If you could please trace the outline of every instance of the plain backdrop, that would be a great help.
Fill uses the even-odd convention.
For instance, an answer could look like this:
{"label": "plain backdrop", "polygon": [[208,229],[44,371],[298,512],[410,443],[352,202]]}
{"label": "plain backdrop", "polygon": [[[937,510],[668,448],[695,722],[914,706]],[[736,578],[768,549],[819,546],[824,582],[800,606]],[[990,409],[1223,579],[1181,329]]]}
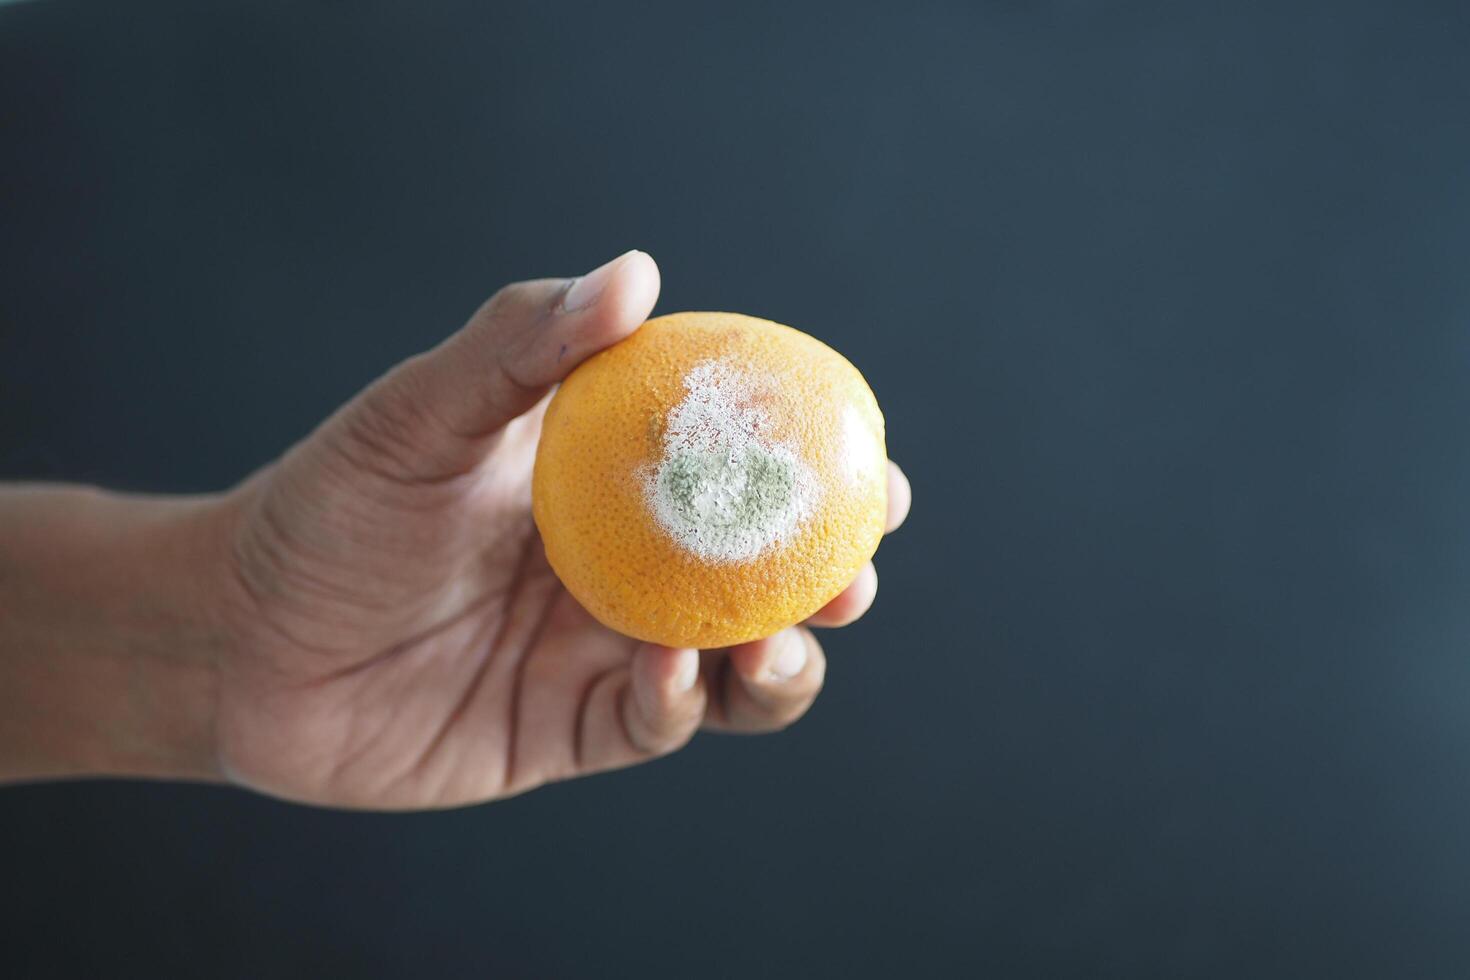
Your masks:
{"label": "plain backdrop", "polygon": [[9,976],[408,977],[1462,977],[1470,973],[1470,274],[1470,11],[1458,2],[1161,2],[649,3],[112,3],[28,2],[0,8],[0,477],[69,479],[153,492],[224,489],[266,463],[394,361],[439,341],[504,281],[580,273],[631,246],[655,255],[666,284],[657,310],[739,310],[799,326],[848,354],[876,390],[917,499],[910,524],[880,549],[881,596],[861,625],[828,636],[829,686],[808,718],[780,737],[700,737],[678,757],[479,808],[396,816],[310,810],[224,788],[88,782],[0,790],[0,974]]}

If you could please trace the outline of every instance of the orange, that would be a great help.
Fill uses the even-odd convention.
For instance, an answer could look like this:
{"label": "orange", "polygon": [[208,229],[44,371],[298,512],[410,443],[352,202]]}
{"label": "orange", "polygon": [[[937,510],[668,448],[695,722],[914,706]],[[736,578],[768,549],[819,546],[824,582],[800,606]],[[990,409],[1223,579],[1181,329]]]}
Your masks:
{"label": "orange", "polygon": [[585,361],[560,386],[546,412],[533,475],[533,512],[550,564],[570,593],[605,626],[635,638],[676,647],[721,647],[764,637],[809,617],[849,584],[878,547],[885,519],[887,483],[883,417],[863,376],[839,353],[807,334],[774,322],[734,313],[686,312],[650,319],[628,338]]}

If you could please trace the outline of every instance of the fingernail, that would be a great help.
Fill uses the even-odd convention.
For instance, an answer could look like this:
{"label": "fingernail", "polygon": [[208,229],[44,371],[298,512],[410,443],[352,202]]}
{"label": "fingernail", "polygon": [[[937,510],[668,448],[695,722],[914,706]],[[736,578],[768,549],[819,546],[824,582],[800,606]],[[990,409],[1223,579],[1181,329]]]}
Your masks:
{"label": "fingernail", "polygon": [[698,651],[693,649],[687,649],[679,652],[677,661],[672,674],[671,686],[676,693],[686,693],[693,689],[698,679],[700,663]]}
{"label": "fingernail", "polygon": [[574,281],[565,294],[562,303],[562,312],[575,312],[589,307],[596,303],[612,276],[616,267],[637,249],[622,254]]}
{"label": "fingernail", "polygon": [[775,679],[781,681],[789,680],[797,676],[805,667],[808,657],[806,643],[799,633],[791,632],[781,645],[770,666],[770,672]]}

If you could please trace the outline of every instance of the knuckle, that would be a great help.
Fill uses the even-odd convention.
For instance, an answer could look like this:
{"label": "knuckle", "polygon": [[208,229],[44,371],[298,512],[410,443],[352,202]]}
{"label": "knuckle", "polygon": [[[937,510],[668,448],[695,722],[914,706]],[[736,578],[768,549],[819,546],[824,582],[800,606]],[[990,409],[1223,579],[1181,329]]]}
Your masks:
{"label": "knuckle", "polygon": [[543,314],[551,309],[553,297],[559,299],[571,280],[540,279],[511,282],[502,286],[483,303],[475,315],[474,320],[493,322],[524,317],[530,314]]}
{"label": "knuckle", "polygon": [[482,304],[477,315],[492,319],[502,315],[510,308],[515,305],[516,300],[523,294],[526,288],[526,283],[519,281],[503,284],[487,299]]}
{"label": "knuckle", "polygon": [[446,436],[447,426],[435,413],[420,358],[412,358],[370,386],[325,434],[328,448],[355,471],[393,485],[438,482],[464,475],[472,468],[458,440]]}
{"label": "knuckle", "polygon": [[645,718],[639,710],[630,690],[623,694],[620,716],[625,738],[636,751],[650,758],[667,755],[685,746],[692,738],[697,728],[697,718],[693,723],[682,714],[676,715],[663,715],[657,718]]}
{"label": "knuckle", "polygon": [[776,732],[784,730],[792,726],[806,714],[814,702],[816,695],[812,695],[796,702],[768,712],[764,716],[764,723],[761,730],[768,732]]}
{"label": "knuckle", "polygon": [[744,703],[735,716],[735,720],[742,729],[757,732],[773,732],[785,729],[796,722],[808,711],[818,695],[820,684],[810,686],[803,684],[801,690],[784,690],[778,695],[759,700],[752,698],[741,699]]}
{"label": "knuckle", "polygon": [[678,728],[666,731],[653,740],[649,753],[654,756],[661,756],[671,754],[686,746],[692,739],[695,730],[690,726],[681,724]]}
{"label": "knuckle", "polygon": [[674,730],[652,731],[634,735],[630,730],[629,741],[637,751],[647,758],[656,758],[672,754],[685,746],[691,739],[693,734],[692,730]]}
{"label": "knuckle", "polygon": [[392,470],[406,470],[414,456],[417,432],[421,427],[421,413],[413,396],[412,382],[396,372],[381,379],[366,391],[359,402],[344,414],[341,425],[336,432],[336,447],[354,462],[369,468],[386,467]]}
{"label": "knuckle", "polygon": [[827,669],[827,660],[820,646],[813,641],[810,653],[810,662],[808,668],[810,676],[808,683],[813,696],[820,691],[824,685]]}
{"label": "knuckle", "polygon": [[811,694],[794,706],[785,718],[783,727],[788,727],[806,716],[816,702],[819,692],[814,690]]}

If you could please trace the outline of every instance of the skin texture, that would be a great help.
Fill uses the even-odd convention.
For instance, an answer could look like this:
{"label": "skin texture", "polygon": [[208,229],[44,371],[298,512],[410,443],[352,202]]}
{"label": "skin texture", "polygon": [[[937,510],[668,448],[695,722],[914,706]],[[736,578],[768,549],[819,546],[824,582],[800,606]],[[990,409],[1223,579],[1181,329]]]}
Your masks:
{"label": "skin texture", "polygon": [[[20,488],[0,493],[0,779],[109,774],[226,780],[280,797],[330,806],[393,809],[455,806],[512,795],[545,783],[645,761],[683,746],[698,729],[765,733],[799,719],[819,692],[827,663],[810,628],[796,627],[768,639],[720,650],[673,649],[632,640],[598,624],[565,592],[548,565],[529,509],[532,463],[549,392],[577,363],[634,331],[652,309],[660,281],[651,257],[631,251],[578,280],[544,279],[506,286],[441,346],[398,365],[270,465],[227,494],[194,498],[130,498],[66,488]],[[863,614],[876,593],[872,564],[806,625],[841,626]],[[908,485],[895,467],[890,472],[888,527],[896,527],[908,509]]]}

